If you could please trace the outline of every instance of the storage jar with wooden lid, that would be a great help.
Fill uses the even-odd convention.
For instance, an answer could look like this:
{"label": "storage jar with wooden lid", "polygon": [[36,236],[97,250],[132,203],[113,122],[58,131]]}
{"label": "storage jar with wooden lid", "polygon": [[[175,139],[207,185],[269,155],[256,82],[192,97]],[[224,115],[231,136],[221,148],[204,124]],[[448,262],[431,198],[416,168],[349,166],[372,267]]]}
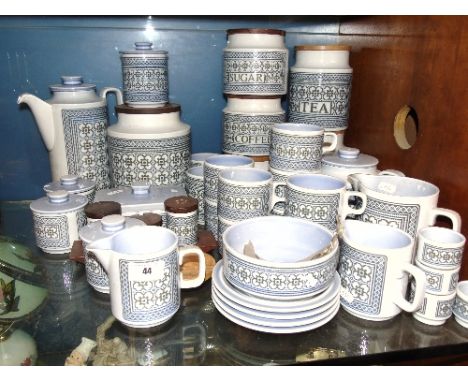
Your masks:
{"label": "storage jar with wooden lid", "polygon": [[166,213],[167,223],[167,228],[173,231],[178,236],[179,242],[179,246],[190,245],[196,244],[197,240],[198,224],[198,199],[188,196],[176,196],[165,200],[164,204]]}
{"label": "storage jar with wooden lid", "polygon": [[191,151],[190,146],[190,126],[180,120],[180,106],[175,104],[168,104],[162,107],[144,108],[135,108],[124,105],[117,106],[118,122],[108,128],[108,141],[112,178],[114,186],[129,185],[136,181],[143,181],[149,184],[162,185],[184,184],[186,171],[189,167]]}
{"label": "storage jar with wooden lid", "polygon": [[351,93],[352,74],[353,70],[349,64],[350,46],[342,45],[304,45],[295,47],[296,53],[296,63],[290,68],[289,100],[288,121],[292,122],[314,124],[322,127],[327,131],[335,131],[340,137],[337,148],[342,147],[344,131],[348,126],[349,105]]}
{"label": "storage jar with wooden lid", "polygon": [[280,96],[286,94],[287,90],[288,58],[288,50],[285,45],[285,31],[273,29],[264,29],[255,28],[251,29],[231,29],[227,30],[228,41],[227,46],[224,50],[224,94],[276,95]]}
{"label": "storage jar with wooden lid", "polygon": [[227,105],[223,110],[223,152],[231,154],[237,154],[255,157],[265,157],[268,161],[270,146],[270,135],[271,126],[277,123],[281,123],[285,121],[285,112],[281,106],[281,97],[274,96],[227,95]]}

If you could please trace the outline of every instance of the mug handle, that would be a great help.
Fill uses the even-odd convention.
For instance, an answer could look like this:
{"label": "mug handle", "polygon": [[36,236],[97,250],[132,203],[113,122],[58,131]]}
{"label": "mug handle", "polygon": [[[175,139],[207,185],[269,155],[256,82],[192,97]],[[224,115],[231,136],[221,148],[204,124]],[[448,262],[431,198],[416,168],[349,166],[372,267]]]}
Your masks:
{"label": "mug handle", "polygon": [[401,269],[405,271],[414,277],[415,285],[415,293],[413,302],[411,303],[407,300],[401,295],[397,295],[394,301],[395,304],[403,310],[411,313],[417,311],[422,305],[425,294],[426,280],[426,276],[424,271],[409,263],[403,263]]}
{"label": "mug handle", "polygon": [[106,98],[108,93],[111,92],[111,93],[115,93],[117,101],[117,105],[119,105],[123,104],[123,98],[121,90],[117,88],[113,87],[104,87],[99,94],[101,98],[105,99]]}
{"label": "mug handle", "polygon": [[275,205],[280,202],[286,202],[286,198],[284,197],[280,197],[275,194],[275,190],[277,186],[287,186],[287,183],[285,182],[272,182],[271,186],[272,188],[270,200],[269,210],[270,212],[273,211]]}
{"label": "mug handle", "polygon": [[179,278],[179,282],[180,288],[185,289],[194,288],[200,286],[204,281],[206,268],[205,257],[203,251],[199,247],[195,246],[186,246],[178,248],[179,254],[179,266],[183,264],[184,257],[190,254],[196,254],[198,258],[199,266],[199,271],[197,277],[194,279],[187,280],[183,279],[182,273],[180,273]]}
{"label": "mug handle", "polygon": [[[346,201],[343,210],[342,214],[343,218],[345,218],[350,215],[359,215],[363,213],[366,208],[367,204],[367,195],[362,192],[358,191],[345,191],[345,199]],[[349,205],[349,201],[351,197],[356,197],[362,200],[362,206],[359,208],[353,208]]]}
{"label": "mug handle", "polygon": [[322,150],[322,154],[323,154],[334,151],[336,148],[338,142],[338,138],[336,133],[332,132],[325,132],[324,135],[324,137],[331,137],[332,139],[331,144],[327,146],[323,146]]}
{"label": "mug handle", "polygon": [[438,207],[433,209],[430,213],[431,222],[431,226],[435,224],[436,218],[438,216],[443,216],[448,218],[452,223],[452,230],[459,232],[461,231],[461,218],[460,214],[455,211],[449,209],[441,208]]}

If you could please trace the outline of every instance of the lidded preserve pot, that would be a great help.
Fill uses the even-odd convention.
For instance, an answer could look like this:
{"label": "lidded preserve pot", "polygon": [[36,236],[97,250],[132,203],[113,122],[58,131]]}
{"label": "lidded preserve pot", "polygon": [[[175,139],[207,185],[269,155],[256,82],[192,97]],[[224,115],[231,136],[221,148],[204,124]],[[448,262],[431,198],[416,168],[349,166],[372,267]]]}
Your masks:
{"label": "lidded preserve pot", "polygon": [[273,96],[227,95],[227,105],[223,110],[223,152],[231,154],[238,154],[257,157],[269,155],[271,130],[273,124],[285,122],[285,112],[281,106],[281,97]]}
{"label": "lidded preserve pot", "polygon": [[185,180],[185,174],[190,162],[190,126],[180,120],[180,106],[175,104],[168,104],[164,106],[149,108],[136,108],[125,105],[119,105],[115,108],[118,115],[118,122],[108,128],[108,140],[112,177],[115,186],[124,185],[130,185],[137,180],[157,185],[165,185],[182,184]]}
{"label": "lidded preserve pot", "polygon": [[82,76],[62,76],[62,84],[49,86],[53,95],[49,100],[44,101],[32,94],[25,93],[19,96],[17,103],[27,103],[33,113],[43,140],[49,153],[52,177],[52,181],[58,181],[62,175],[73,174],[95,181],[97,189],[110,187],[106,134],[108,119],[106,100],[106,96],[108,92],[116,93],[118,103],[123,103],[120,89],[107,87],[102,89],[98,96],[96,92],[96,85],[83,83]]}
{"label": "lidded preserve pot", "polygon": [[82,178],[76,175],[64,175],[57,181],[46,184],[43,188],[46,193],[48,192],[60,190],[65,190],[71,194],[75,194],[85,196],[88,198],[89,203],[93,202],[95,193],[95,182],[91,180]]}
{"label": "lidded preserve pot", "polygon": [[263,95],[275,95],[280,96],[286,94],[287,90],[288,58],[288,51],[284,43],[285,31],[273,29],[231,29],[227,30],[228,37],[227,46],[224,50],[224,94]]}
{"label": "lidded preserve pot", "polygon": [[130,106],[135,107],[161,106],[168,102],[168,55],[167,51],[159,50],[152,50],[152,42],[135,42],[135,50],[120,52],[123,80],[123,94],[125,103]]}
{"label": "lidded preserve pot", "polygon": [[[313,124],[321,126],[327,131],[344,131],[348,126],[349,105],[351,93],[352,74],[353,70],[349,64],[349,54],[352,47],[344,45],[304,45],[295,47],[296,53],[296,63],[290,70],[288,121],[292,122]],[[343,145],[339,143],[338,148]]]}

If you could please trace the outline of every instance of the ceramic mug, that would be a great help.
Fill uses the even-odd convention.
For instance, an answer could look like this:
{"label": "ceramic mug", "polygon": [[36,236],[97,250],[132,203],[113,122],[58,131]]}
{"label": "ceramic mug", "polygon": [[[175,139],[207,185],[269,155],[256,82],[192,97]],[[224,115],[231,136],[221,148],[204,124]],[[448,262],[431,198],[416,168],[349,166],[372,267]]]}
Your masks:
{"label": "ceramic mug", "polygon": [[[152,226],[134,227],[121,231],[110,237],[94,241],[88,245],[88,250],[94,253],[108,274],[110,282],[112,314],[121,322],[129,327],[146,328],[159,325],[169,320],[177,311],[180,305],[180,288],[193,288],[202,284],[204,280],[206,267],[204,254],[200,248],[192,246],[178,248],[178,239],[176,234],[167,228]],[[198,274],[195,279],[185,280],[179,272],[179,267],[183,262],[184,257],[190,254],[197,254],[199,265]]]}
{"label": "ceramic mug", "polygon": [[[278,170],[287,171],[320,172],[321,168],[322,154],[333,151],[336,147],[337,141],[337,135],[333,132],[325,132],[323,128],[315,125],[295,123],[282,123],[273,126],[271,135],[270,158],[270,167]],[[329,146],[323,147],[324,136],[332,137],[332,142]]]}
{"label": "ceramic mug", "polygon": [[466,281],[459,282],[456,291],[456,297],[453,309],[454,316],[456,321],[462,326],[468,329],[468,280],[464,280]]}
{"label": "ceramic mug", "polygon": [[[437,295],[427,292],[425,293],[422,305],[420,309],[413,313],[413,317],[417,320],[425,324],[435,326],[443,325],[447,319],[451,317],[456,295],[456,291],[445,295]],[[414,294],[414,286],[412,282],[411,286],[410,297],[410,302]]]}
{"label": "ceramic mug", "polygon": [[[340,179],[325,175],[317,174],[299,174],[288,177],[286,184],[285,197],[272,196],[270,209],[272,210],[277,202],[285,202],[285,215],[304,219],[312,221],[322,225],[332,231],[336,231],[338,220],[342,221],[349,215],[354,215],[362,213],[365,209],[367,200],[366,195],[361,192],[351,191],[346,191],[346,183]],[[361,206],[358,208],[352,208],[349,204],[349,200],[356,197],[361,199]]]}
{"label": "ceramic mug", "polygon": [[415,264],[419,269],[423,270],[426,276],[426,292],[435,295],[447,295],[455,292],[457,285],[459,277],[460,267],[452,269],[435,269],[427,266],[423,264],[416,260]]}
{"label": "ceramic mug", "polygon": [[[402,311],[413,312],[419,309],[423,301],[425,290],[425,273],[411,263],[414,241],[412,237],[400,229],[353,220],[345,220],[341,247],[339,271],[342,280],[341,299],[341,306],[351,314],[364,319],[376,321],[388,320],[397,315]],[[414,299],[411,303],[405,298],[408,285],[407,273],[413,276],[416,282]]]}
{"label": "ceramic mug", "polygon": [[410,234],[415,239],[419,230],[428,226],[434,225],[437,216],[444,216],[451,220],[454,231],[460,232],[461,224],[461,217],[457,212],[447,209],[437,207],[440,190],[434,184],[417,179],[398,176],[385,176],[362,174],[353,174],[348,176],[354,190],[361,191],[367,195],[367,205],[365,210],[359,217],[361,221],[386,225],[399,228]]}
{"label": "ceramic mug", "polygon": [[187,194],[192,197],[198,199],[198,225],[205,225],[204,204],[204,186],[203,165],[203,161],[202,164],[193,166],[187,171],[186,176],[186,186]]}
{"label": "ceramic mug", "polygon": [[218,216],[231,221],[240,221],[250,218],[268,215],[269,210],[269,206],[272,190],[272,174],[264,170],[252,168],[233,168],[224,170],[219,173],[218,190]]}
{"label": "ceramic mug", "polygon": [[416,261],[428,267],[436,269],[452,269],[459,268],[461,264],[466,240],[463,234],[446,228],[433,226],[421,229],[418,234],[418,239],[416,255]]}
{"label": "ceramic mug", "polygon": [[203,152],[199,153],[192,153],[190,159],[190,163],[191,167],[199,166],[203,166],[206,159],[214,155],[220,155],[217,153],[206,152]]}

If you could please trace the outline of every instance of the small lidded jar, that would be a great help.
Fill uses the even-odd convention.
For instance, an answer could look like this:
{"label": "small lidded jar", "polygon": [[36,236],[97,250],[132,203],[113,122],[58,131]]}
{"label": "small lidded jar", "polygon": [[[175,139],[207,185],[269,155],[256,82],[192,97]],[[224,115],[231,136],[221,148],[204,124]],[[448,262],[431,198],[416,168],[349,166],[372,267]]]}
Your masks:
{"label": "small lidded jar", "polygon": [[342,146],[344,132],[348,125],[348,119],[353,69],[349,66],[349,58],[351,47],[346,45],[304,45],[295,47],[296,53],[296,64],[290,68],[289,89],[289,102],[288,121],[292,122],[314,124],[322,127],[327,131],[333,131],[341,135],[337,149]]}
{"label": "small lidded jar", "polygon": [[224,50],[224,94],[255,95],[275,95],[280,96],[287,93],[288,56],[289,52],[285,45],[285,31],[281,30],[252,28],[253,29],[231,29],[227,30],[228,39],[227,46]]}
{"label": "small lidded jar", "polygon": [[193,245],[197,243],[198,224],[198,200],[189,196],[177,196],[165,200],[164,204],[166,212],[167,228],[172,230],[179,237],[179,246],[189,245]]}
{"label": "small lidded jar", "polygon": [[111,236],[120,231],[126,229],[136,226],[145,226],[145,223],[138,219],[130,218],[126,218],[120,215],[107,215],[99,221],[94,222],[80,229],[79,236],[83,243],[83,253],[85,260],[85,266],[88,283],[97,291],[103,293],[110,293],[109,280],[107,274],[93,253],[87,251],[87,247],[91,242]]}
{"label": "small lidded jar", "polygon": [[43,188],[46,193],[53,191],[62,190],[66,190],[68,193],[73,194],[85,196],[88,198],[89,203],[93,202],[95,193],[96,183],[92,180],[80,177],[77,175],[65,175],[61,177],[60,176],[60,180],[46,184]]}
{"label": "small lidded jar", "polygon": [[79,239],[79,229],[86,224],[86,217],[84,213],[84,208],[88,202],[87,197],[79,195],[70,194],[64,190],[50,191],[46,196],[32,202],[30,206],[33,216],[34,230],[37,246],[43,251],[50,254],[64,254],[70,252],[74,241]]}
{"label": "small lidded jar", "polygon": [[147,107],[162,106],[168,102],[168,55],[167,51],[159,50],[152,50],[152,42],[135,42],[135,50],[120,52],[123,80],[123,97],[126,104],[133,107]]}

